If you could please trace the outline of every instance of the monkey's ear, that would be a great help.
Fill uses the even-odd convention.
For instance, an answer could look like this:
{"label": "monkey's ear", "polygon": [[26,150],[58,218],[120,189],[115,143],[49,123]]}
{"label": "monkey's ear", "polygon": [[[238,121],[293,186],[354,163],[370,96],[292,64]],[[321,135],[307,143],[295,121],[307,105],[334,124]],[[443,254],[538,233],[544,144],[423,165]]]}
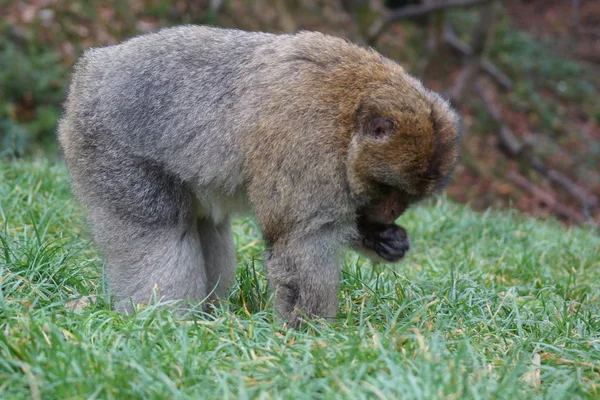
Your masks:
{"label": "monkey's ear", "polygon": [[376,140],[384,141],[388,139],[394,135],[396,128],[396,124],[392,119],[384,117],[378,116],[372,116],[367,118],[364,125],[363,132],[366,136]]}

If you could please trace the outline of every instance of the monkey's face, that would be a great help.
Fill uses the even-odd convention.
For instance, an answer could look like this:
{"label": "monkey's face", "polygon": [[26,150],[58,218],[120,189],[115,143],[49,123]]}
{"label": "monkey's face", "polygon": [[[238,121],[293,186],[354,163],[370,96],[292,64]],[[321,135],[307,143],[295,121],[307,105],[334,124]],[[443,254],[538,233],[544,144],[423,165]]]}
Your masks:
{"label": "monkey's face", "polygon": [[442,188],[448,181],[457,160],[459,147],[458,116],[439,96],[425,89],[416,81],[406,75],[392,82],[381,83],[371,89],[368,97],[362,101],[356,116],[356,130],[349,149],[349,174],[353,187],[358,193],[365,194],[371,198],[378,198],[382,187],[390,188],[393,195],[386,200],[402,205],[413,198],[422,198],[428,196]]}
{"label": "monkey's face", "polygon": [[364,199],[364,204],[358,211],[357,227],[359,234],[358,248],[375,260],[396,261],[402,258],[409,249],[409,239],[405,230],[393,223],[409,206],[441,189],[448,181],[457,160],[459,140],[458,117],[439,96],[426,90],[417,81],[405,75],[391,78],[389,82],[377,84],[360,106],[356,118],[356,130],[348,150],[348,174],[352,190]]}
{"label": "monkey's face", "polygon": [[377,198],[359,210],[357,220],[358,239],[354,247],[375,261],[391,262],[398,261],[404,257],[410,246],[409,237],[405,229],[395,224],[395,220],[417,199],[413,196],[388,187],[382,187],[379,192]]}
{"label": "monkey's face", "polygon": [[359,218],[369,223],[388,225],[394,223],[406,210],[409,206],[420,200],[418,196],[411,195],[400,190],[394,189],[388,186],[382,186],[378,191],[378,193],[372,197],[371,201],[360,209],[358,213]]}

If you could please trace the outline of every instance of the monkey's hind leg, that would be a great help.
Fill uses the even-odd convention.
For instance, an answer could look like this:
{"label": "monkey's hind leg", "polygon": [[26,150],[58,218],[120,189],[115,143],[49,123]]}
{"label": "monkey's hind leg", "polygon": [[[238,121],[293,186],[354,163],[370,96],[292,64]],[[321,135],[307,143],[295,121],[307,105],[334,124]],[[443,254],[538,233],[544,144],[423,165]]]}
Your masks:
{"label": "monkey's hind leg", "polygon": [[192,205],[189,192],[182,183],[157,166],[125,155],[111,157],[111,152],[88,152],[83,164],[76,158],[70,158],[74,189],[87,210],[92,232],[107,262],[107,279],[109,292],[116,296],[116,310],[130,312],[133,304],[146,303],[155,298],[159,300],[179,300],[202,301],[207,294],[206,274],[200,237],[196,223],[196,213]]}
{"label": "monkey's hind leg", "polygon": [[207,277],[207,289],[210,300],[222,299],[226,299],[235,279],[236,263],[236,256],[230,217],[218,223],[214,223],[210,218],[202,218],[197,220],[197,227],[204,257]]}
{"label": "monkey's hind leg", "polygon": [[136,304],[155,301],[182,300],[203,301],[207,294],[206,275],[201,245],[195,223],[191,223],[187,226],[157,226],[151,227],[129,222],[125,223],[113,220],[110,237],[96,235],[107,259],[107,277],[109,290],[116,298],[116,310],[130,312]]}

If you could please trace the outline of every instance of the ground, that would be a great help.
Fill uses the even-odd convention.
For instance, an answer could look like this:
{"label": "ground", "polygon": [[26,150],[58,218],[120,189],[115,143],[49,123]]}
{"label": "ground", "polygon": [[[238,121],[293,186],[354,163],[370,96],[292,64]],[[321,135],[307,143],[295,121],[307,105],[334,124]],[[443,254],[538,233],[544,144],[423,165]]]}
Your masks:
{"label": "ground", "polygon": [[[143,307],[133,316],[111,311],[101,275],[103,264],[85,234],[82,215],[70,195],[66,170],[61,163],[39,161],[0,164],[0,217],[2,221],[0,241],[0,397],[15,399],[79,398],[381,398],[421,399],[426,398],[508,398],[588,399],[600,397],[600,235],[588,228],[566,228],[557,222],[528,219],[514,211],[478,213],[440,197],[400,218],[414,239],[408,258],[398,265],[375,265],[349,251],[344,260],[337,322],[321,324],[317,322],[300,331],[287,330],[274,317],[262,263],[262,244],[253,220],[236,220],[234,229],[238,251],[238,279],[230,298],[213,314],[185,321],[156,306]],[[73,309],[73,300],[95,295],[95,303]]]}

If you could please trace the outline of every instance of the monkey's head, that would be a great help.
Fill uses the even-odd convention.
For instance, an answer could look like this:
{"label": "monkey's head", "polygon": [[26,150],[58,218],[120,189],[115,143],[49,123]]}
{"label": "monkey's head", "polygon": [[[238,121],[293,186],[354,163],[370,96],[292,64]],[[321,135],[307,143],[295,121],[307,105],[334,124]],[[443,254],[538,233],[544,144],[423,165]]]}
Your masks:
{"label": "monkey's head", "polygon": [[387,79],[369,83],[365,96],[360,101],[356,114],[355,128],[348,151],[348,176],[353,192],[364,198],[366,204],[360,212],[368,221],[384,224],[391,224],[412,204],[442,189],[448,182],[457,160],[459,151],[459,120],[457,115],[440,96],[426,89],[416,80],[398,68],[387,75]]}

